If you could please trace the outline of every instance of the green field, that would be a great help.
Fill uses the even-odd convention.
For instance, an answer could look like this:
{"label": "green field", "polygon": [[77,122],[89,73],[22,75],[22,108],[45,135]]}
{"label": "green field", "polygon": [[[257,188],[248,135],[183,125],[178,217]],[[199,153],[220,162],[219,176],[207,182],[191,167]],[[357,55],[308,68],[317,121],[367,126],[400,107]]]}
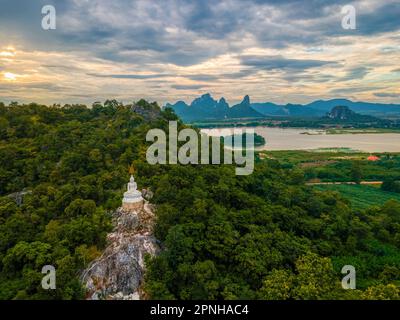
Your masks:
{"label": "green field", "polygon": [[353,207],[357,209],[364,209],[371,206],[376,205],[382,205],[388,201],[394,199],[400,202],[400,194],[383,191],[380,188],[366,185],[319,185],[314,187],[319,190],[325,190],[336,191],[342,194],[342,196],[346,198],[351,201]]}
{"label": "green field", "polygon": [[[283,163],[290,163],[296,165],[307,162],[314,162],[330,160],[342,160],[346,159],[355,160],[364,160],[371,154],[360,152],[355,152],[345,148],[325,148],[327,149],[304,150],[294,150],[272,151],[261,151],[257,153],[261,154],[265,154],[267,158],[277,159]],[[378,155],[384,155],[376,153]]]}

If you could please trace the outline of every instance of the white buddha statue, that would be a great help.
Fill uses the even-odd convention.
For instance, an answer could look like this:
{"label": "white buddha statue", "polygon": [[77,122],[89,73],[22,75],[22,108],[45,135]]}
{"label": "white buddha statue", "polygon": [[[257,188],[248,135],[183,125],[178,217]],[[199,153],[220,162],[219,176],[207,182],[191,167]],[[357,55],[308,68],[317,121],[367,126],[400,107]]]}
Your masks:
{"label": "white buddha statue", "polygon": [[140,209],[142,207],[143,203],[143,199],[140,191],[137,190],[137,184],[134,179],[133,175],[131,175],[130,180],[127,186],[127,190],[124,194],[123,201],[123,209],[130,210]]}

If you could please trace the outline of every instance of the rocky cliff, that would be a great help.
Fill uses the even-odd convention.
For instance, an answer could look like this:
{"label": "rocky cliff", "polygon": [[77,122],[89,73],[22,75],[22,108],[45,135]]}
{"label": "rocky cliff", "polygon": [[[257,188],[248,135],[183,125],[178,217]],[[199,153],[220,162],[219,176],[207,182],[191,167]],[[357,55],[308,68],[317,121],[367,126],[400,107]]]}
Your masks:
{"label": "rocky cliff", "polygon": [[352,118],[357,114],[351,110],[346,106],[335,106],[331,111],[327,113],[327,117],[332,118],[330,119],[344,120],[348,120]]}
{"label": "rocky cliff", "polygon": [[113,213],[114,231],[107,236],[108,245],[101,257],[92,262],[89,266],[83,273],[81,279],[87,290],[87,299],[139,300],[144,298],[144,294],[141,289],[145,269],[144,258],[146,254],[155,255],[159,252],[158,242],[152,234],[154,218],[153,207],[147,202],[145,202],[143,209],[138,211],[126,211],[120,208]]}
{"label": "rocky cliff", "polygon": [[327,114],[325,118],[329,118],[329,119],[341,122],[346,122],[369,123],[381,123],[382,126],[386,121],[387,125],[391,121],[379,119],[372,116],[360,114],[353,111],[346,106],[336,106],[328,113]]}

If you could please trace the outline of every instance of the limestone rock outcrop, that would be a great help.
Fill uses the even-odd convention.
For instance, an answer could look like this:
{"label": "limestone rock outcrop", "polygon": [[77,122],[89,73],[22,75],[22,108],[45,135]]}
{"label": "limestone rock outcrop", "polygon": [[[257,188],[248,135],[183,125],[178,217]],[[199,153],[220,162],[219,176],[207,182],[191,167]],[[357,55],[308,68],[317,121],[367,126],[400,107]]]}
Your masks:
{"label": "limestone rock outcrop", "polygon": [[81,279],[87,290],[87,299],[98,299],[133,300],[143,299],[144,295],[141,288],[145,269],[144,258],[146,254],[157,255],[159,251],[158,240],[152,235],[154,218],[153,208],[146,200],[142,209],[138,210],[128,210],[120,208],[113,213],[114,231],[107,236],[108,245],[101,257],[92,262],[86,270],[82,273]]}

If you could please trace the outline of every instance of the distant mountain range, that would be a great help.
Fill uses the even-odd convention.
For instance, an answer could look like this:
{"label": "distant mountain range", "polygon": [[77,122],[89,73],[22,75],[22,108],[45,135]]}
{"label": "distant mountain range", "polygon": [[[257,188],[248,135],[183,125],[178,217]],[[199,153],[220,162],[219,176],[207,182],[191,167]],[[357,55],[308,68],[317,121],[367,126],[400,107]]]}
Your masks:
{"label": "distant mountain range", "polygon": [[250,99],[248,95],[245,96],[241,103],[230,107],[224,98],[217,101],[208,93],[196,99],[189,105],[182,101],[179,101],[173,104],[167,103],[164,107],[170,107],[186,122],[198,121],[249,118],[282,117],[323,117],[333,108],[337,106],[345,106],[354,111],[361,114],[377,117],[386,118],[394,116],[400,117],[400,104],[386,104],[363,102],[355,102],[345,99],[319,100],[313,102],[305,105],[299,104],[292,104],[280,105],[269,102],[261,103],[250,103]]}
{"label": "distant mountain range", "polygon": [[179,116],[185,121],[194,121],[224,119],[247,118],[261,118],[266,116],[251,107],[249,96],[245,96],[241,103],[230,107],[224,98],[222,98],[218,101],[213,99],[211,95],[207,93],[196,99],[189,105],[182,101],[178,101],[174,105],[167,103],[165,107],[171,107],[175,112]]}

